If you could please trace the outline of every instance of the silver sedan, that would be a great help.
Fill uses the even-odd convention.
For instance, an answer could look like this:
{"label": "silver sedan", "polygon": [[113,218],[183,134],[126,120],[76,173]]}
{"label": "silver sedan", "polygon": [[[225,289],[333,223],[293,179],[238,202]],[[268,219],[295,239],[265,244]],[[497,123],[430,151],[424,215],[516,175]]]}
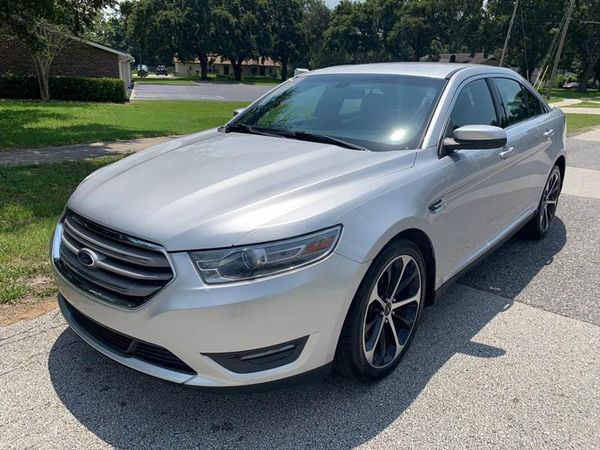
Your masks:
{"label": "silver sedan", "polygon": [[474,65],[393,63],[330,68],[302,74],[273,89],[220,128],[185,137],[137,154],[99,170],[84,180],[69,200],[53,238],[52,261],[60,291],[59,302],[65,318],[82,339],[107,356],[131,368],[172,382],[212,388],[254,387],[332,369],[362,381],[380,380],[396,367],[412,343],[423,308],[444,292],[444,287],[520,229],[536,239],[545,237],[554,219],[565,170],[565,119],[560,110],[550,108],[525,80],[511,70]]}

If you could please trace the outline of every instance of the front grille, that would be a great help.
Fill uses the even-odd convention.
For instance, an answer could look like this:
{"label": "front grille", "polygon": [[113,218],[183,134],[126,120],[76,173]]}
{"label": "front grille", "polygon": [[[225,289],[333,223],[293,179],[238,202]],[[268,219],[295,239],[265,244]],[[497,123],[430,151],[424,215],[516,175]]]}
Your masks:
{"label": "front grille", "polygon": [[157,366],[168,369],[192,375],[196,373],[195,371],[165,348],[133,338],[110,329],[87,317],[65,301],[65,304],[76,324],[102,344],[114,352],[123,356],[129,357],[133,357]]}
{"label": "front grille", "polygon": [[[114,231],[89,221],[71,211],[67,211],[62,223],[63,229],[60,247],[60,257],[56,264],[61,273],[79,288],[95,297],[125,307],[132,308],[142,305],[171,281],[174,275],[170,264],[161,247]],[[88,259],[81,258],[81,253],[85,253]]]}

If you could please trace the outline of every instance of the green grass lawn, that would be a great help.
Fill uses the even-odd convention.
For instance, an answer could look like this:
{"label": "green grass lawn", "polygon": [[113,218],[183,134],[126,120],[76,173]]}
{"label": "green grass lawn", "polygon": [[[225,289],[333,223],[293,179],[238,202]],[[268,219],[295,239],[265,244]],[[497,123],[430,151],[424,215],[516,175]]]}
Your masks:
{"label": "green grass lawn", "polygon": [[36,148],[48,146],[128,139],[190,133],[223,124],[232,117],[233,110],[248,105],[244,102],[174,101],[144,101],[120,104],[63,102],[9,101],[0,101],[0,151],[18,148]]}
{"label": "green grass lawn", "polygon": [[140,78],[133,75],[133,79],[136,84],[172,84],[176,85],[181,84],[186,85],[192,85],[196,82],[213,82],[219,84],[238,84],[261,85],[276,85],[282,82],[279,78],[275,78],[266,76],[244,76],[241,81],[237,81],[231,76],[218,75],[210,73],[212,74],[208,74],[208,80],[202,80],[198,77],[177,77],[173,76],[163,77],[152,77]]}
{"label": "green grass lawn", "polygon": [[280,78],[275,78],[264,76],[243,76],[241,81],[237,81],[231,76],[225,76],[221,75],[217,76],[214,74],[208,74],[208,80],[203,81],[209,81],[217,83],[234,84],[266,85],[276,85],[282,82]]}
{"label": "green grass lawn", "polygon": [[[595,90],[589,89],[585,92],[579,92],[575,90],[561,89],[557,88],[552,90],[551,95],[549,101],[553,102],[557,102],[564,99],[595,99],[600,100],[600,90]],[[547,93],[546,89],[540,92],[545,96]]]}
{"label": "green grass lawn", "polygon": [[88,161],[24,167],[0,167],[0,304],[8,304],[27,299],[37,301],[54,295],[56,291],[52,280],[48,252],[50,239],[52,231],[69,195],[85,176],[104,165],[116,161],[120,157],[107,157]]}
{"label": "green grass lawn", "polygon": [[568,135],[575,135],[583,132],[594,127],[600,126],[600,115],[586,114],[566,114]]}
{"label": "green grass lawn", "polygon": [[600,108],[600,99],[599,97],[599,101],[583,101],[579,103],[573,105],[568,106],[570,107],[583,108]]}
{"label": "green grass lawn", "polygon": [[168,76],[170,77],[163,77],[153,77],[145,78],[133,77],[133,81],[134,81],[136,85],[143,84],[157,84],[180,85],[194,85],[196,78],[183,78]]}

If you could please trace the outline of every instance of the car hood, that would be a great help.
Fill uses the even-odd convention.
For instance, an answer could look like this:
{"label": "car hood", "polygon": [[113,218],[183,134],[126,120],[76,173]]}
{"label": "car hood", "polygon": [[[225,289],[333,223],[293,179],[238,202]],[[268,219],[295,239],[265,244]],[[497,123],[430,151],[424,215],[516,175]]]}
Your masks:
{"label": "car hood", "polygon": [[381,152],[358,151],[325,144],[275,137],[233,133],[226,134],[211,130],[167,143],[136,154],[99,170],[84,180],[69,200],[68,207],[87,218],[110,228],[163,245],[169,251],[215,248],[288,237],[335,225],[344,209],[361,199],[369,189],[369,181],[412,166],[415,159],[415,151]]}

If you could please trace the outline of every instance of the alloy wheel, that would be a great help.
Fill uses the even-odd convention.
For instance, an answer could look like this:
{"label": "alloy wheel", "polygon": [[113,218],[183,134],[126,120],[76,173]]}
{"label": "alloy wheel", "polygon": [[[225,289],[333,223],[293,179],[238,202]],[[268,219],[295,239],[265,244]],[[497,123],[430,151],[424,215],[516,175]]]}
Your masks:
{"label": "alloy wheel", "polygon": [[560,172],[554,171],[548,179],[543,193],[539,216],[540,224],[540,229],[544,232],[548,229],[555,215],[557,207],[561,184],[560,177]]}
{"label": "alloy wheel", "polygon": [[375,285],[370,294],[363,326],[363,349],[367,362],[373,367],[379,369],[389,366],[398,358],[413,333],[417,319],[421,300],[422,278],[419,266],[413,257],[406,255],[402,255],[391,261],[380,274]]}

